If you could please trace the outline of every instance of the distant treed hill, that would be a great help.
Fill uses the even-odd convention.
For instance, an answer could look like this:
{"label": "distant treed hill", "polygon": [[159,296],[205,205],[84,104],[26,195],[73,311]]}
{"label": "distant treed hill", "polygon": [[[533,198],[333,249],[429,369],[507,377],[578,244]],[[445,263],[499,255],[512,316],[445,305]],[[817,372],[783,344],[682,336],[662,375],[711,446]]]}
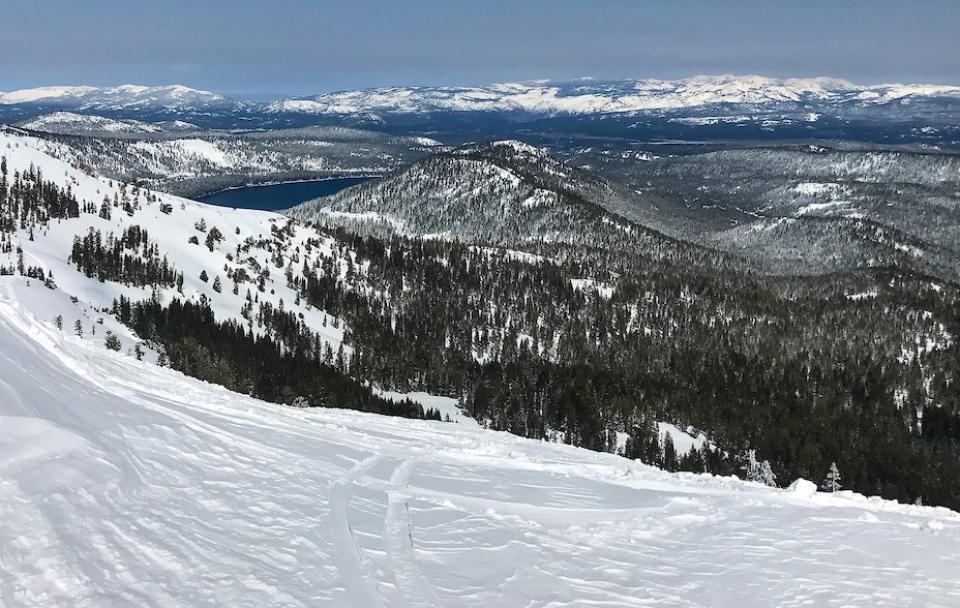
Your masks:
{"label": "distant treed hill", "polygon": [[[738,150],[672,157],[592,151],[574,155],[565,164],[533,146],[510,141],[466,146],[422,160],[384,179],[305,204],[288,212],[291,216],[380,235],[395,233],[456,239],[535,250],[559,243],[605,251],[627,264],[632,256],[653,256],[690,263],[703,263],[773,274],[820,274],[864,268],[900,267],[956,281],[960,274],[960,162],[954,155],[893,152],[833,152],[822,148],[798,150],[770,149]],[[589,165],[593,170],[577,169],[577,165]]]}
{"label": "distant treed hill", "polygon": [[[834,149],[822,147],[730,149],[697,154],[672,148],[667,155],[626,146],[600,147],[564,155],[570,165],[585,166],[633,191],[659,197],[658,208],[679,237],[748,258],[757,269],[770,273],[811,274],[894,265],[957,280],[960,264],[960,156],[953,154],[861,149]],[[620,214],[643,223],[649,211],[623,206]]]}
{"label": "distant treed hill", "polygon": [[291,180],[343,175],[381,173],[396,169],[437,148],[440,143],[424,138],[392,136],[374,132],[332,127],[316,127],[270,132],[230,133],[204,131],[119,134],[110,137],[63,135],[33,133],[47,144],[47,151],[79,168],[122,181],[141,183],[157,189],[185,196],[193,196],[251,182]]}
{"label": "distant treed hill", "polygon": [[[431,156],[375,182],[366,183],[296,207],[286,213],[293,218],[380,236],[398,234],[519,248],[538,252],[565,245],[579,247],[583,255],[589,250],[623,253],[626,260],[649,257],[685,264],[736,264],[734,257],[681,241],[650,226],[659,226],[656,208],[658,197],[641,197],[589,172],[567,167],[542,151],[514,140],[467,146],[442,154]],[[646,214],[648,225],[626,219],[617,212],[626,207]]]}

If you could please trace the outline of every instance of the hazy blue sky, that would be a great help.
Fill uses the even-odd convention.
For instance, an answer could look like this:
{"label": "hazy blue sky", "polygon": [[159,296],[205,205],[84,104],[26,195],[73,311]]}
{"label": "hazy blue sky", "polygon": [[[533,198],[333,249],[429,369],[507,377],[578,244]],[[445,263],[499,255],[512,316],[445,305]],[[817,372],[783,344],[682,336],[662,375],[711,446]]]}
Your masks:
{"label": "hazy blue sky", "polygon": [[756,73],[773,76],[831,75],[869,83],[891,81],[960,83],[960,0],[637,0],[631,1],[497,0],[447,1],[161,0],[150,2],[131,0],[5,0],[0,3],[3,32],[0,36],[0,91],[47,84],[180,83],[243,97],[309,94],[332,90],[393,84],[472,84],[544,78],[607,77],[679,77],[707,73]]}

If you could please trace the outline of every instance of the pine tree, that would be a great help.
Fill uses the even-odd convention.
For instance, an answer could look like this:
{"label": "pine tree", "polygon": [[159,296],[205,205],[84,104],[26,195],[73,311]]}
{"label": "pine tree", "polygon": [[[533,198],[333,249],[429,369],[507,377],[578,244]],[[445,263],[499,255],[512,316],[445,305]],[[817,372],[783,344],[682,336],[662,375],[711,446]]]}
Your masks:
{"label": "pine tree", "polygon": [[63,320],[62,315],[58,314],[55,319],[55,325],[58,330],[62,330],[63,326]]}
{"label": "pine tree", "polygon": [[104,342],[106,348],[113,351],[119,351],[121,348],[121,341],[113,332],[108,330],[105,337]]}
{"label": "pine tree", "polygon": [[750,450],[748,454],[748,462],[746,466],[746,480],[761,483],[768,486],[776,487],[776,477],[772,470],[768,460],[758,461],[753,450]]}
{"label": "pine tree", "polygon": [[202,270],[199,276],[200,280],[206,283],[209,279],[208,275],[205,270]]}
{"label": "pine tree", "polygon": [[669,471],[675,471],[677,468],[677,454],[671,434],[666,432],[663,443],[663,467]]}
{"label": "pine tree", "polygon": [[77,319],[74,326],[74,330],[75,334],[79,337],[83,337],[83,332],[82,323],[80,319]]}
{"label": "pine tree", "polygon": [[831,492],[835,492],[841,489],[841,476],[838,468],[835,462],[832,462],[821,487],[826,491]]}

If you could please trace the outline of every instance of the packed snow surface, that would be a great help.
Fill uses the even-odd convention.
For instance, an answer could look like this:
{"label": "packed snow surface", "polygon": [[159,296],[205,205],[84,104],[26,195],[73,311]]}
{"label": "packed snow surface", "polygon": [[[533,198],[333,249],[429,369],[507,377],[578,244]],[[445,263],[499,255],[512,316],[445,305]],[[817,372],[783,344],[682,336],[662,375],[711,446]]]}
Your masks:
{"label": "packed snow surface", "polygon": [[[727,478],[669,474],[618,457],[487,431],[472,425],[397,419],[340,410],[291,408],[264,403],[104,348],[99,337],[78,338],[31,314],[63,294],[10,277],[0,278],[0,604],[6,608],[44,606],[227,606],[231,607],[526,606],[956,606],[960,601],[960,515],[945,509],[908,506],[848,493],[822,494],[807,482],[779,491]],[[24,289],[34,290],[29,307],[22,302]]]}

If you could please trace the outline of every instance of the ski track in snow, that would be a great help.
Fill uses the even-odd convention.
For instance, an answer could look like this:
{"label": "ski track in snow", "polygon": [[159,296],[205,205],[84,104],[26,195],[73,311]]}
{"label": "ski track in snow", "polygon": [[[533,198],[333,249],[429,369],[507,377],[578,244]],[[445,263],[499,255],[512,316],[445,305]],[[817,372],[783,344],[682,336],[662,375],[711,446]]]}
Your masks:
{"label": "ski track in snow", "polygon": [[361,557],[360,548],[349,521],[349,503],[352,492],[352,487],[358,477],[383,459],[378,455],[374,455],[365,459],[349,470],[342,478],[335,481],[331,487],[330,508],[330,525],[335,549],[334,558],[342,576],[344,585],[351,597],[355,598],[357,608],[369,607],[374,608],[384,606],[383,599],[367,580]]}
{"label": "ski track in snow", "polygon": [[396,488],[388,492],[388,506],[384,526],[384,536],[387,540],[389,557],[400,596],[398,605],[414,608],[432,608],[438,605],[438,601],[429,588],[417,565],[417,557],[413,542],[413,525],[410,518],[407,489],[411,473],[416,465],[416,460],[408,457],[393,470],[389,482]]}
{"label": "ski track in snow", "polygon": [[257,401],[103,348],[102,341],[53,329],[45,299],[58,304],[63,294],[42,287],[24,288],[20,279],[0,276],[0,607],[43,606],[403,607],[758,606],[955,606],[960,604],[960,514],[943,509],[900,505],[847,493],[803,495],[724,478],[666,473],[618,457],[486,431],[471,425],[396,419],[343,410],[286,408]]}

